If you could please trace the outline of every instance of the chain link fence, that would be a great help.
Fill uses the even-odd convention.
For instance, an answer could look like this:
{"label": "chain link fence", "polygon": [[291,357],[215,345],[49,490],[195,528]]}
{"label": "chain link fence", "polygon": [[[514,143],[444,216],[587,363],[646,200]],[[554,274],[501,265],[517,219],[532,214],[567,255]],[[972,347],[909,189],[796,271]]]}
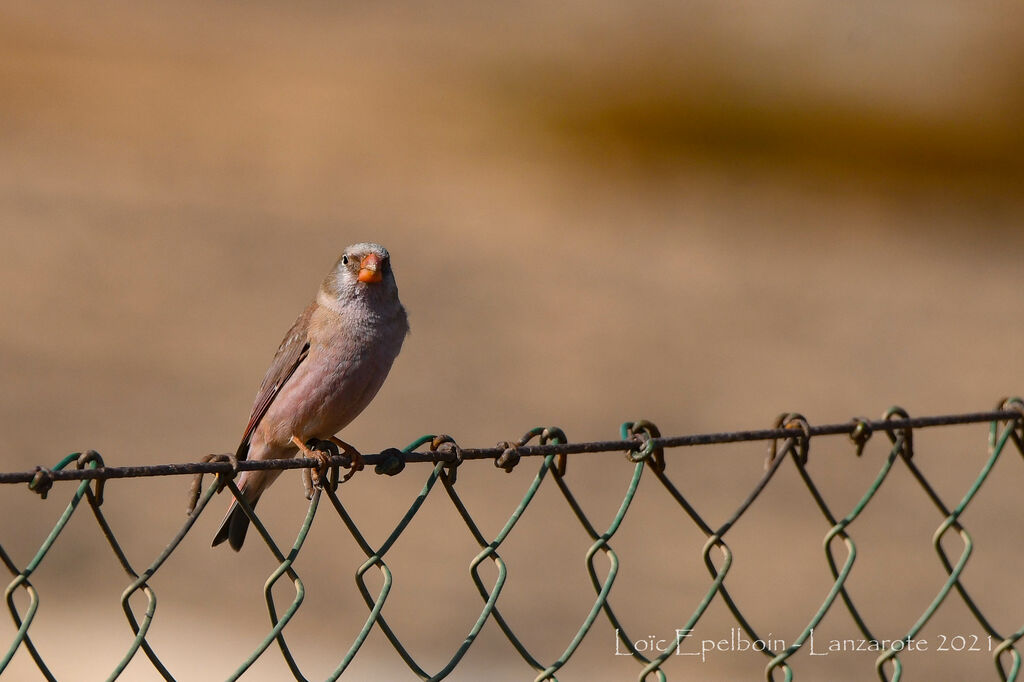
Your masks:
{"label": "chain link fence", "polygon": [[[830,611],[848,612],[864,640],[875,644],[874,669],[880,680],[901,680],[904,654],[942,604],[959,598],[988,638],[995,678],[1017,681],[1022,661],[1015,644],[1024,634],[1024,626],[1012,632],[996,630],[960,580],[973,550],[973,540],[960,519],[1002,456],[1024,455],[1024,402],[1013,397],[989,412],[912,418],[900,408],[891,408],[880,421],[858,418],[842,424],[812,425],[798,413],[782,414],[771,429],[666,437],[647,421],[623,423],[620,440],[570,443],[560,428],[533,428],[516,442],[504,442],[493,448],[463,449],[449,436],[424,435],[401,450],[391,449],[361,457],[378,474],[395,476],[413,464],[429,468],[423,487],[387,538],[376,547],[366,538],[337,494],[340,468],[351,468],[352,460],[330,443],[315,443],[327,456],[320,460],[236,461],[227,455],[211,456],[199,463],[109,468],[95,451],[70,454],[51,468],[0,474],[0,483],[25,485],[43,497],[56,497],[56,482],[77,480],[77,486],[55,526],[26,564],[18,564],[0,544],[0,559],[12,576],[4,594],[16,633],[0,660],[0,677],[21,649],[29,655],[45,680],[56,679],[31,633],[40,603],[32,578],[84,500],[129,581],[120,602],[133,639],[107,680],[117,679],[140,653],[163,680],[177,679],[147,639],[156,611],[156,593],[150,584],[219,491],[230,490],[279,564],[264,584],[269,625],[264,638],[228,678],[240,679],[274,644],[296,680],[307,680],[287,642],[287,629],[306,597],[304,582],[294,567],[321,504],[347,529],[366,557],[354,576],[367,611],[364,624],[327,679],[342,678],[373,629],[378,628],[410,671],[421,679],[440,680],[455,672],[490,618],[537,680],[554,680],[586,638],[602,627],[613,629],[620,650],[635,660],[637,679],[667,679],[666,660],[681,651],[700,646],[691,635],[716,597],[724,603],[737,625],[764,656],[766,680],[793,678],[790,662]],[[780,647],[751,624],[726,584],[734,556],[728,543],[730,531],[789,461],[830,527],[822,540],[831,586],[796,638]],[[481,601],[480,611],[459,646],[439,670],[427,670],[407,649],[388,622],[385,609],[393,581],[387,555],[431,495],[446,495],[480,548],[469,564],[470,576]],[[706,592],[692,595],[696,605],[671,641],[653,651],[630,637],[611,604],[620,561],[611,543],[632,506],[643,474],[652,475],[707,539],[699,551],[708,573]],[[524,643],[522,636],[501,614],[501,596],[509,573],[500,551],[543,485],[555,486],[590,539],[585,561],[594,596],[592,605],[559,656],[543,660]],[[946,578],[935,586],[934,597],[900,638],[882,640],[860,614],[848,584],[857,553],[852,527],[896,467],[904,467],[936,508],[940,521],[931,541]],[[108,479],[193,474],[188,517],[163,551],[141,571],[131,564],[103,512],[103,489]],[[712,524],[702,517],[673,480],[666,449],[762,440],[771,443],[764,474],[739,506],[722,524]],[[913,433],[921,428],[989,422],[988,455],[979,473],[956,504],[945,501],[915,463]],[[858,457],[873,434],[884,434],[891,446],[879,472],[853,507],[844,513],[833,509],[805,467],[812,442],[825,437],[847,436]],[[239,470],[303,468],[309,499],[308,511],[291,547],[282,547],[244,500],[232,479]],[[460,466],[483,459],[509,472],[531,458],[540,462],[535,477],[497,535],[485,536],[461,499],[456,483]],[[577,500],[567,468],[572,454],[624,452],[633,466],[626,492],[609,526],[597,525]],[[291,581],[295,594],[289,604],[278,603],[273,587],[283,580]],[[493,583],[486,582],[480,568],[489,562],[497,572]],[[379,572],[383,585],[375,592],[366,578],[370,572]],[[141,592],[148,604],[142,613],[130,602]],[[960,538],[959,554],[948,552],[949,537]],[[203,474],[216,475],[204,488]]]}

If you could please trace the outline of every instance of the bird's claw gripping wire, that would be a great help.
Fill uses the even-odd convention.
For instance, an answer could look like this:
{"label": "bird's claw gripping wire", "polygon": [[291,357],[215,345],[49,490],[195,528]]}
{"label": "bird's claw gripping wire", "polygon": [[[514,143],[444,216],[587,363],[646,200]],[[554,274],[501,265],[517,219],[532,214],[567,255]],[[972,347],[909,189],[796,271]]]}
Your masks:
{"label": "bird's claw gripping wire", "polygon": [[[338,485],[347,481],[357,472],[364,468],[363,456],[354,446],[332,436],[325,440],[312,438],[303,443],[295,436],[291,441],[297,446],[304,457],[317,460],[317,465],[310,469],[303,469],[303,483],[307,500],[312,498],[314,488],[323,488],[326,484],[331,491],[335,491]],[[343,454],[350,460],[346,467],[350,471],[343,477],[339,477],[340,466],[334,459]]]}
{"label": "bird's claw gripping wire", "polygon": [[332,480],[337,481],[337,467],[332,467],[331,462],[333,456],[338,454],[337,447],[332,443],[312,438],[303,443],[297,436],[293,436],[290,441],[299,448],[301,457],[316,460],[317,464],[312,468],[303,468],[302,473],[302,480],[306,499],[312,499],[314,490],[322,488],[325,480],[328,480],[328,472],[333,469],[334,475]]}
{"label": "bird's claw gripping wire", "polygon": [[355,473],[364,469],[365,465],[362,455],[355,447],[334,436],[330,436],[328,440],[339,448],[343,453],[349,457],[350,462],[347,468],[349,469],[345,476],[341,478],[341,483],[347,482]]}

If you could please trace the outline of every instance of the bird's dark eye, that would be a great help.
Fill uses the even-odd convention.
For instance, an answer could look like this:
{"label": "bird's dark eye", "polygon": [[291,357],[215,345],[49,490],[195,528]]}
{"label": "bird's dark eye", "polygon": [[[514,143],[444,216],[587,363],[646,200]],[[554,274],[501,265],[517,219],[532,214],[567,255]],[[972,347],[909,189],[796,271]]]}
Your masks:
{"label": "bird's dark eye", "polygon": [[349,261],[349,259],[347,255],[343,255],[342,261],[343,265],[348,265]]}

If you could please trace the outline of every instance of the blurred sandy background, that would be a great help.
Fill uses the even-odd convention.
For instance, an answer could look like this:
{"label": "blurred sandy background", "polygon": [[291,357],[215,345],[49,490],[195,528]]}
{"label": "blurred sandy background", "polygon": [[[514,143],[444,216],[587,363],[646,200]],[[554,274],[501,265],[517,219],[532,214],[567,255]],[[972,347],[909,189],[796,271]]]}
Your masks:
{"label": "blurred sandy background", "polygon": [[[800,410],[815,424],[876,415],[895,402],[917,415],[989,409],[1003,395],[1024,392],[1024,220],[1024,12],[1015,4],[778,1],[770,3],[531,3],[484,8],[475,3],[3,3],[0,14],[0,402],[4,471],[54,464],[64,453],[95,447],[110,465],[182,462],[235,448],[257,386],[281,337],[344,245],[369,238],[389,247],[414,330],[380,397],[343,435],[367,453],[405,444],[424,433],[449,432],[466,446],[489,446],[539,425],[560,424],[575,441],[616,437],[619,421],[647,417],[671,434],[766,427],[781,410]],[[255,540],[239,555],[208,545],[227,500],[219,497],[153,583],[160,601],[149,641],[179,680],[224,679],[269,630],[261,589],[274,561]],[[793,641],[831,585],[820,544],[827,527],[789,465],[729,537],[737,558],[728,585],[759,633]],[[33,579],[43,595],[34,638],[60,679],[104,679],[132,639],[117,600],[127,580],[83,507]],[[468,631],[481,605],[466,569],[477,548],[439,488],[390,555],[396,583],[384,613],[424,668],[440,669]],[[501,608],[536,656],[550,661],[563,651],[594,600],[582,560],[589,542],[555,489],[546,485],[502,551],[510,570]],[[860,552],[850,585],[865,618],[879,637],[899,637],[912,625],[945,579],[929,539],[941,520],[904,471],[896,471],[852,531]],[[612,601],[634,638],[669,635],[686,621],[706,589],[701,535],[651,478],[613,544],[623,562]],[[287,633],[307,677],[320,680],[337,665],[367,615],[351,577],[363,556],[328,508],[322,509],[298,566],[309,596]],[[993,625],[1005,633],[1021,627],[1020,459],[1003,461],[964,519],[977,544],[964,581]],[[184,520],[185,477],[108,484],[105,512],[138,570],[151,561]],[[669,473],[713,526],[729,515],[761,474],[764,444],[671,452]],[[978,425],[918,434],[918,462],[950,505],[958,502],[984,462],[986,428]],[[411,466],[395,479],[362,473],[342,491],[371,541],[381,542],[422,485],[428,469]],[[19,485],[0,489],[0,543],[23,566],[59,516],[72,488],[63,483],[43,502]],[[873,478],[888,449],[879,435],[860,461],[842,438],[813,445],[810,466],[837,514],[845,514]],[[511,477],[484,464],[462,467],[458,487],[487,535],[499,531],[539,464],[528,460]],[[631,471],[618,455],[572,458],[569,479],[598,526],[608,525]],[[490,622],[452,679],[532,679],[532,673]],[[634,679],[638,666],[615,651],[604,616],[559,679]],[[910,679],[996,676],[988,653],[905,655]],[[765,658],[724,653],[703,664],[675,657],[666,668],[672,679],[761,679]],[[288,474],[260,506],[283,546],[305,513],[298,474]],[[870,654],[813,658],[803,652],[793,659],[798,679],[873,679]],[[376,629],[351,668],[351,679],[414,679]],[[952,597],[921,637],[983,634],[960,601]],[[734,622],[716,599],[696,636],[726,638]],[[289,679],[277,650],[270,650],[245,679]],[[819,638],[856,636],[851,620],[837,607],[819,627]],[[23,650],[4,679],[41,679]],[[156,679],[141,653],[121,679]],[[15,630],[0,622],[0,651]]]}

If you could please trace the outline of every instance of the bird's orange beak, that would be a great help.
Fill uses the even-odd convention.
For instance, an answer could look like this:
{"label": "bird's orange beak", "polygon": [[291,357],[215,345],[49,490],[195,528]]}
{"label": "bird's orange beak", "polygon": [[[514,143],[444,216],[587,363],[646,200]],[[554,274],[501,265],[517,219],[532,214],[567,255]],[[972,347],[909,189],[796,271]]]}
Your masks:
{"label": "bird's orange beak", "polygon": [[372,253],[365,256],[360,263],[360,269],[358,275],[358,281],[366,283],[376,283],[382,281],[381,260],[378,255]]}

